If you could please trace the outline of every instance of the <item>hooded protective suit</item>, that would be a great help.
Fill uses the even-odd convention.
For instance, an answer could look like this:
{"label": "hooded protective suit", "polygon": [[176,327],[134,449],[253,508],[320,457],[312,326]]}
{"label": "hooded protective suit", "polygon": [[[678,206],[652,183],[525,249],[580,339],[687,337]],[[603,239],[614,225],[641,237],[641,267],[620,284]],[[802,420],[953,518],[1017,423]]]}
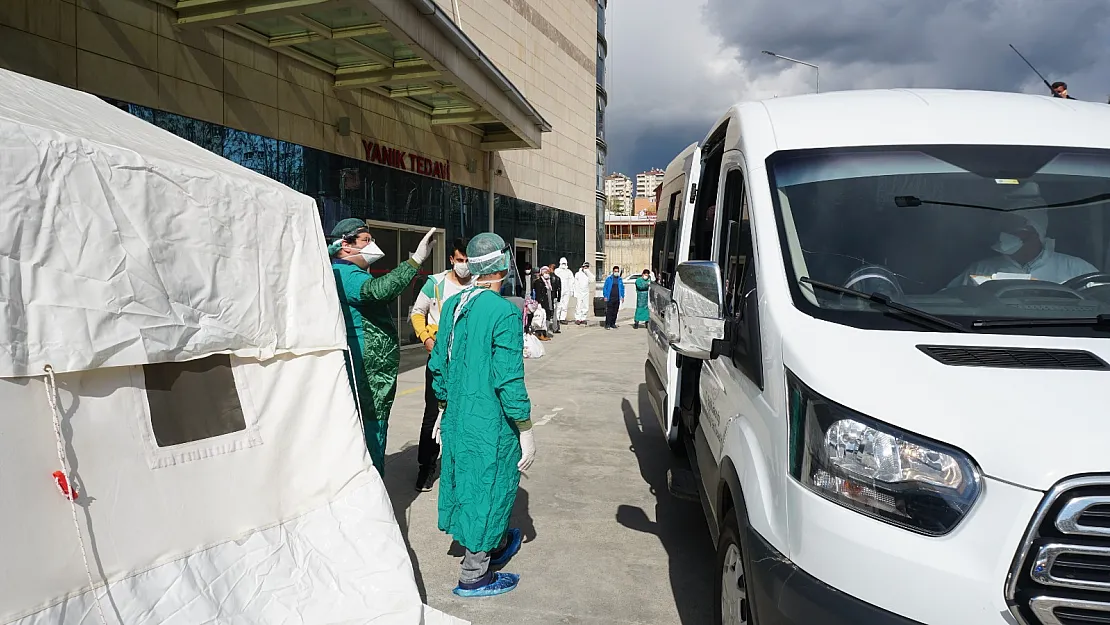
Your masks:
{"label": "hooded protective suit", "polygon": [[428,364],[437,398],[447,404],[441,420],[442,449],[438,507],[438,526],[471,552],[489,552],[498,547],[506,534],[520,479],[518,464],[521,458],[520,430],[530,429],[530,401],[524,381],[522,314],[519,308],[496,293],[482,288],[473,288],[452,297],[444,304],[439,334]]}
{"label": "hooded protective suit", "polygon": [[595,279],[588,267],[584,266],[574,275],[574,295],[576,302],[575,321],[582,322],[588,321],[589,307],[592,300]]}
{"label": "hooded protective suit", "polygon": [[[1055,251],[1055,240],[1047,237],[1048,214],[1046,209],[1016,210],[1015,214],[1022,216],[1030,228],[1035,231],[1042,243],[1043,249],[1039,255],[1023,265],[1009,256],[1021,249],[1021,241],[1014,234],[1005,232],[1000,233],[998,242],[991,248],[1000,255],[975,262],[950,282],[949,287],[975,284],[972,276],[989,276],[1001,272],[1006,273],[1029,274],[1033,279],[1061,283],[1084,274],[1098,272],[1097,268],[1090,263],[1080,258]],[[1038,200],[1030,203],[1043,204],[1043,201]]]}
{"label": "hooded protective suit", "polygon": [[556,305],[556,320],[564,323],[567,319],[570,298],[574,287],[574,274],[569,268],[567,259],[563,257],[559,260],[559,265],[555,272],[560,281],[562,286],[561,295]]}

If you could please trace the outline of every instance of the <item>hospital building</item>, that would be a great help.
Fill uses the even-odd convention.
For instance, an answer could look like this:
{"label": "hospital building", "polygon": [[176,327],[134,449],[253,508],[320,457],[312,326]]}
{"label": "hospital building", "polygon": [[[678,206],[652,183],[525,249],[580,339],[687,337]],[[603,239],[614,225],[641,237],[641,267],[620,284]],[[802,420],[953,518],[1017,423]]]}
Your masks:
{"label": "hospital building", "polygon": [[[387,255],[371,269],[385,272],[406,258],[429,227],[445,228],[431,271],[446,269],[446,243],[492,229],[515,246],[518,263],[549,264],[566,255],[573,266],[598,259],[604,240],[604,118],[605,0],[0,0],[0,67],[87,92],[224,157],[273,178],[317,200],[324,232],[345,217],[369,219],[376,241]],[[404,320],[415,297],[415,285],[396,303],[402,342],[415,341]]]}

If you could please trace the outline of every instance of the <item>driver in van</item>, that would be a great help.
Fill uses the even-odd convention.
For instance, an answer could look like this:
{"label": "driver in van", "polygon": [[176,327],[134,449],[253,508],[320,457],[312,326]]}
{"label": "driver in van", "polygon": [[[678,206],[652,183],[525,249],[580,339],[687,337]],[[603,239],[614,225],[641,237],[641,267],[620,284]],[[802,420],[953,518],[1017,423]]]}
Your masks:
{"label": "driver in van", "polygon": [[[972,276],[990,276],[999,272],[1031,275],[1032,279],[1048,281],[1061,284],[1073,278],[1099,270],[1092,264],[1080,258],[1055,251],[1055,240],[1046,236],[1048,225],[1048,213],[1046,208],[1019,210],[1004,214],[998,241],[991,248],[1000,255],[974,262],[950,283],[949,288],[976,284]],[[1044,205],[1038,198],[1034,205]]]}

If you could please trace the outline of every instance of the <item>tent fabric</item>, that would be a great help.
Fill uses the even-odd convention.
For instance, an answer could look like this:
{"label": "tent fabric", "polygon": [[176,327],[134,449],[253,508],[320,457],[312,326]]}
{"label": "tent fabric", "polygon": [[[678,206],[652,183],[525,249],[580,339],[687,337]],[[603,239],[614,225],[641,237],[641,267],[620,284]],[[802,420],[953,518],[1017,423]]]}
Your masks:
{"label": "tent fabric", "polygon": [[[462,621],[421,604],[411,572],[397,579],[386,574],[405,554],[382,542],[398,538],[392,515],[374,514],[383,510],[378,490],[367,484],[338,500],[293,520],[252,533],[240,540],[226,542],[155,567],[97,589],[107,623],[131,625],[195,625],[199,623],[289,625],[336,623],[438,625],[464,625]],[[13,625],[80,625],[98,622],[92,590],[55,603],[34,614],[14,621]]]}
{"label": "tent fabric", "polygon": [[46,364],[61,372],[156,362],[191,360],[214,352],[264,359],[283,353],[302,353],[343,348],[345,338],[318,212],[312,199],[133,116],[93,96],[0,69],[0,213],[0,377],[41,375]]}
{"label": "tent fabric", "polygon": [[[113,595],[101,599],[110,624],[214,622],[194,617],[219,609],[229,623],[364,623],[419,625],[422,609],[407,548],[381,479],[369,462],[341,351],[301,356],[285,355],[263,362],[232,357],[232,367],[247,429],[182,445],[159,447],[149,417],[143,366],[109,368],[57,375],[58,397],[66,448],[81,497],[77,500],[80,530],[97,582],[108,581]],[[43,379],[0,379],[0,431],[0,497],[9,511],[0,522],[0,622],[61,623],[85,614],[83,623],[97,623],[70,506],[49,478],[59,462]],[[127,617],[149,613],[149,621]],[[113,609],[125,618],[113,619]]]}
{"label": "tent fabric", "polygon": [[[222,623],[237,625],[364,623],[383,625],[464,625],[421,604],[407,548],[383,483],[370,463],[346,370],[345,331],[313,200],[135,118],[91,96],[0,70],[0,289],[0,499],[6,508],[0,526],[0,624],[99,624],[98,595],[107,625]],[[71,503],[54,482],[61,454],[78,497]],[[48,397],[44,366],[56,371],[56,391]]]}

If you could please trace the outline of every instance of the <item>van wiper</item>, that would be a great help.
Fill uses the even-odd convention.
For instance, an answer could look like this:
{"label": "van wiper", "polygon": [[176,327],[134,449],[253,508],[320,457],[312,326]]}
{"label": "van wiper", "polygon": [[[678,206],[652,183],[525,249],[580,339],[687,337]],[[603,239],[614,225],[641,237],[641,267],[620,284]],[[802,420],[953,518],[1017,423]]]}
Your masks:
{"label": "van wiper", "polygon": [[1094,317],[1031,318],[1021,318],[977,320],[970,325],[975,328],[1011,328],[1034,327],[1094,327],[1110,329],[1110,314],[1100,314]]}
{"label": "van wiper", "polygon": [[1000,212],[1007,212],[1079,206],[1110,201],[1110,193],[1103,193],[1084,198],[1058,203],[1012,209],[990,206],[965,203],[925,199],[910,195],[904,196],[894,196],[895,205],[901,208],[918,207],[926,204],[940,206],[947,206],[979,209]]}
{"label": "van wiper", "polygon": [[889,297],[878,293],[867,293],[828,283],[814,280],[808,277],[801,277],[799,282],[821,289],[865,300],[879,304],[889,310],[900,314],[908,320],[916,322],[920,325],[930,326],[934,329],[942,329],[950,331],[968,333],[969,329],[957,323],[943,319],[921,310],[892,301]]}

